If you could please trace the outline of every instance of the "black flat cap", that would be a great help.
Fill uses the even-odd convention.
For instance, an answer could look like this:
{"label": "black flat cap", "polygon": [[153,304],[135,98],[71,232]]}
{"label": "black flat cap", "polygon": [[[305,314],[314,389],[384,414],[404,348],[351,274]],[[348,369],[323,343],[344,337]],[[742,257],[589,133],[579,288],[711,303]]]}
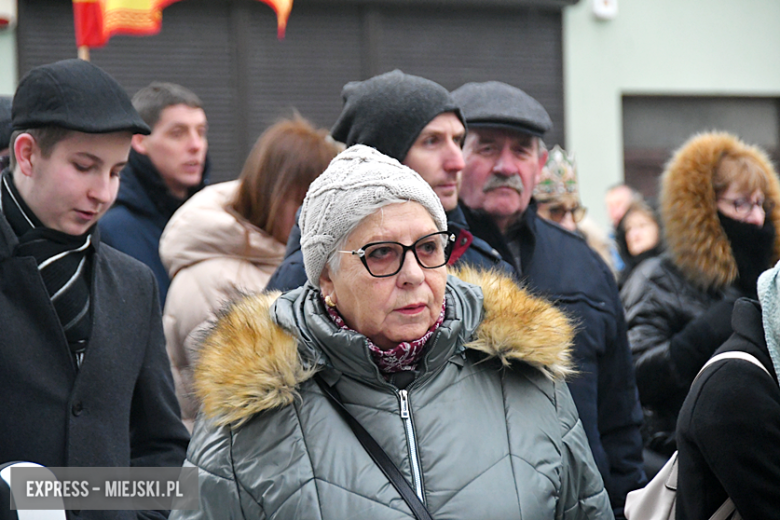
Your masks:
{"label": "black flat cap", "polygon": [[548,114],[540,103],[520,89],[501,82],[491,81],[482,83],[467,83],[452,92],[452,96],[455,101],[462,109],[469,127],[504,127],[541,137],[552,128],[552,122]]}
{"label": "black flat cap", "polygon": [[138,115],[125,91],[114,78],[92,63],[77,59],[69,59],[34,68],[20,81],[13,100],[12,115],[13,130],[22,130],[47,126],[55,126],[87,133],[104,133],[120,131],[128,131],[139,134],[149,134],[151,130]]}
{"label": "black flat cap", "polygon": [[357,144],[368,145],[397,160],[403,162],[409,150],[425,126],[438,115],[447,112],[453,112],[465,124],[463,115],[447,90],[439,84],[424,78],[403,73],[399,69],[359,82],[351,82],[345,85],[342,91],[344,107],[331,132],[333,138],[350,146]]}

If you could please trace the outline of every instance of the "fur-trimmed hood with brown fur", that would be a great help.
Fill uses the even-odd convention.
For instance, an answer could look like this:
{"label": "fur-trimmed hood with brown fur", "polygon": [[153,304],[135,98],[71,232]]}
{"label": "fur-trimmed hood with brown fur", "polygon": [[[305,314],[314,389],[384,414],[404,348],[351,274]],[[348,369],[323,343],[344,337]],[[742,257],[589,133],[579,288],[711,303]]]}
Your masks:
{"label": "fur-trimmed hood with brown fur", "polygon": [[[201,347],[201,353],[195,372],[195,385],[205,413],[221,425],[239,425],[261,411],[289,405],[298,395],[299,385],[312,377],[323,352],[311,338],[318,334],[312,329],[337,332],[337,328],[329,320],[314,289],[308,285],[279,297],[279,293],[263,294],[242,298],[223,313]],[[570,351],[574,330],[566,316],[547,302],[531,295],[503,274],[465,269],[450,276],[447,283],[447,316],[437,335],[454,331],[450,341],[431,341],[438,351],[449,349],[441,358],[442,362],[462,348],[479,351],[508,365],[515,361],[521,361],[537,368],[551,378],[560,379],[571,373]],[[364,341],[345,342],[333,335],[336,348],[364,348]],[[325,353],[333,361],[338,352]],[[430,360],[437,353],[429,352],[426,356]],[[294,330],[295,324],[307,331]]]}
{"label": "fur-trimmed hood with brown fur", "polygon": [[661,179],[660,203],[667,250],[673,261],[687,279],[701,290],[719,290],[733,283],[738,275],[738,267],[728,239],[719,221],[712,179],[716,167],[725,155],[738,155],[747,156],[756,161],[768,175],[767,200],[774,201],[774,208],[766,217],[772,221],[776,230],[773,263],[780,259],[780,185],[776,172],[766,154],[757,147],[748,145],[729,133],[715,132],[695,135],[677,150],[666,167]]}

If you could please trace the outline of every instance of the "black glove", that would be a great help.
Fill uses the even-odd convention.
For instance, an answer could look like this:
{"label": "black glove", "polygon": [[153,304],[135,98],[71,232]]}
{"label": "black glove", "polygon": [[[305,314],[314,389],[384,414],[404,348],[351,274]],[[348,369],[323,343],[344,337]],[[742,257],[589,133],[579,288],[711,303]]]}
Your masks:
{"label": "black glove", "polygon": [[690,385],[698,372],[715,351],[719,347],[730,337],[733,331],[731,324],[731,316],[735,300],[731,298],[726,298],[717,302],[700,315],[692,320],[677,334],[671,340],[669,350],[670,357],[680,378],[680,384],[686,388]]}

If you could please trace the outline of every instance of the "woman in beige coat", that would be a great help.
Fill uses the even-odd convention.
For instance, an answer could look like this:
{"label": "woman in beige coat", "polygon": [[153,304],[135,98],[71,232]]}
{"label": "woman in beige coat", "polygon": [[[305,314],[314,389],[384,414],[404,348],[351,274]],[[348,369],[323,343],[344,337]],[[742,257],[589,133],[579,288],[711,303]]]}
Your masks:
{"label": "woman in beige coat", "polygon": [[164,310],[164,329],[183,420],[190,430],[198,409],[198,403],[192,394],[191,368],[200,329],[224,304],[240,294],[262,291],[276,268],[284,258],[285,245],[299,207],[311,182],[323,171],[339,150],[325,130],[318,130],[300,117],[282,121],[269,128],[259,139],[250,153],[238,180],[209,186],[195,195],[174,214],[165,229],[160,242],[160,256],[172,280]]}

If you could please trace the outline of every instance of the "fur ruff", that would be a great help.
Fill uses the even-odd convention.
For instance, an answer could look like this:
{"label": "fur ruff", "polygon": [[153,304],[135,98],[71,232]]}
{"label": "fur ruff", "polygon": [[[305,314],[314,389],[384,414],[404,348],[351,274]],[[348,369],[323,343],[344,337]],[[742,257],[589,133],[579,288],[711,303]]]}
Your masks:
{"label": "fur ruff", "polygon": [[[244,297],[235,302],[221,314],[214,327],[204,340],[195,370],[195,388],[206,416],[212,418],[219,425],[237,427],[257,413],[274,408],[288,406],[298,397],[297,389],[301,383],[311,378],[316,369],[306,369],[298,354],[297,339],[272,321],[269,311],[279,292]],[[465,346],[499,359],[506,367],[514,361],[525,362],[539,369],[550,379],[560,379],[572,373],[570,351],[575,329],[564,314],[545,301],[532,296],[506,276],[493,271],[485,272],[467,268],[453,274],[464,281],[480,286],[484,295],[484,318],[472,341]]]}
{"label": "fur ruff", "polygon": [[674,262],[688,280],[695,286],[703,290],[720,290],[733,283],[738,275],[738,268],[728,239],[719,222],[712,179],[715,168],[725,154],[750,156],[767,172],[769,180],[766,198],[775,202],[774,210],[766,216],[774,223],[776,233],[773,263],[780,259],[780,184],[773,166],[765,153],[757,147],[748,145],[728,133],[719,132],[695,135],[677,150],[666,167],[661,179],[661,212],[667,249]]}

